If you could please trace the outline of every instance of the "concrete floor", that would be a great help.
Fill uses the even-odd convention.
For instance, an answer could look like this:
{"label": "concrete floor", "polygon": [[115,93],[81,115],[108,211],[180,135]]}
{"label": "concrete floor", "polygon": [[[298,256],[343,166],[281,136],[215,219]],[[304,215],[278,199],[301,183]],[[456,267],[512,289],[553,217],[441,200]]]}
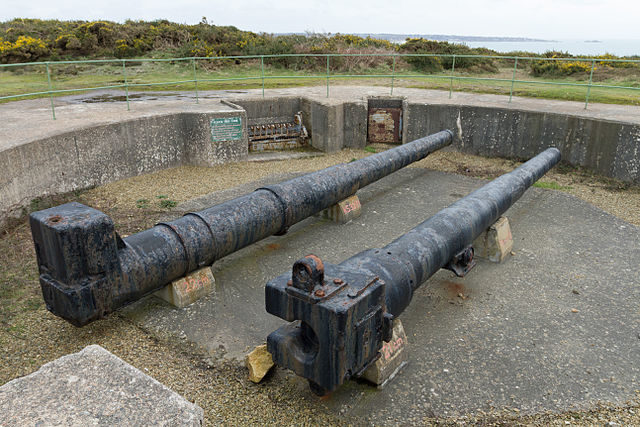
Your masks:
{"label": "concrete floor", "polygon": [[[565,193],[532,188],[507,213],[513,230],[515,254],[500,265],[481,260],[471,273],[462,280],[443,269],[422,285],[401,317],[409,339],[409,364],[381,391],[359,381],[350,381],[326,400],[318,400],[307,388],[305,380],[279,368],[267,377],[265,387],[274,387],[278,393],[297,393],[338,414],[350,417],[357,423],[418,423],[426,416],[446,416],[515,407],[523,413],[590,407],[599,401],[621,403],[635,396],[640,378],[640,264],[640,229]],[[383,246],[440,210],[484,183],[480,180],[422,169],[404,169],[358,192],[363,205],[362,217],[342,226],[314,216],[296,225],[283,237],[271,237],[218,261],[213,267],[217,291],[182,311],[150,296],[123,310],[128,317],[151,333],[197,343],[216,357],[240,361],[253,347],[264,342],[267,335],[283,322],[264,312],[264,286],[267,280],[290,270],[295,260],[312,252],[327,262],[337,263],[364,249]],[[247,192],[264,184],[260,182],[215,194],[183,205],[183,209],[198,209]],[[283,180],[289,176],[276,176],[267,181]]]}

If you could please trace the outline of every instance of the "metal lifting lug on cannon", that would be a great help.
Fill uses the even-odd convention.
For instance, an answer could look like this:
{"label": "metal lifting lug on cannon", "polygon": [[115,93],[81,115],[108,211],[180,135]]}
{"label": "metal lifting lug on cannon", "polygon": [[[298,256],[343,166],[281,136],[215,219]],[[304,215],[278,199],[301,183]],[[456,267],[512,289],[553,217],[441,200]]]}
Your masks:
{"label": "metal lifting lug on cannon", "polygon": [[169,222],[161,223],[150,229],[122,238],[117,235],[113,222],[106,214],[78,203],[70,203],[30,214],[30,224],[38,261],[42,291],[48,310],[78,326],[82,326],[167,285],[191,272],[213,264],[216,260],[269,236],[286,233],[289,227],[352,196],[360,189],[452,143],[453,132],[446,130],[350,163],[337,165],[280,183],[261,188],[249,194]]}
{"label": "metal lifting lug on cannon", "polygon": [[554,148],[549,148],[513,171],[501,176],[441,211],[383,248],[366,250],[337,265],[327,264],[312,254],[295,262],[292,273],[284,274],[268,282],[265,291],[266,311],[290,322],[269,335],[267,345],[275,363],[307,378],[314,393],[323,395],[335,390],[345,381],[361,373],[378,358],[383,342],[391,340],[392,320],[400,315],[409,304],[416,289],[441,268],[450,269],[460,276],[465,275],[474,264],[471,243],[517,201],[529,187],[560,161],[560,152]]}

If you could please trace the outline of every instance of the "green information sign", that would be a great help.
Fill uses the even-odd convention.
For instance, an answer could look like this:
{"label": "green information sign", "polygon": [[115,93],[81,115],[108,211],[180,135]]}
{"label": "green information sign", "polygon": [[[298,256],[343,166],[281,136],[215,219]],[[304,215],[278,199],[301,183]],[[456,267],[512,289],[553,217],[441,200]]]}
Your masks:
{"label": "green information sign", "polygon": [[215,118],[210,121],[211,129],[211,137],[213,142],[219,141],[240,140],[242,139],[242,131],[243,129],[241,117],[226,117],[222,118]]}

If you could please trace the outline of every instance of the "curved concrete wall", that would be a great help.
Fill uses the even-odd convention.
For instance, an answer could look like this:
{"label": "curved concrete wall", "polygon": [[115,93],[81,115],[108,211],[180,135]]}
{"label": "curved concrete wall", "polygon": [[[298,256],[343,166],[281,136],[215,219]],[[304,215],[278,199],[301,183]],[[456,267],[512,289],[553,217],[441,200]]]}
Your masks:
{"label": "curved concrete wall", "polygon": [[548,147],[555,146],[561,150],[564,162],[577,166],[584,166],[603,175],[634,183],[640,184],[640,125],[559,114],[484,107],[417,104],[409,104],[405,117],[407,129],[407,141],[445,128],[458,129],[462,136],[453,147],[463,152],[484,156],[502,157],[516,159],[528,159]]}
{"label": "curved concrete wall", "polygon": [[[248,152],[246,125],[246,114],[242,109],[235,112],[198,113],[179,113],[139,118],[132,120],[86,128],[18,145],[0,152],[0,226],[8,215],[18,215],[34,198],[93,187],[121,179],[181,165],[207,166],[232,161],[246,160]],[[211,118],[242,116],[243,136],[241,140],[212,142],[210,124]]]}
{"label": "curved concrete wall", "polygon": [[[265,115],[277,116],[301,109],[314,147],[327,152],[339,150],[345,147],[362,148],[366,145],[367,123],[367,102],[362,99],[347,102],[309,99],[300,96],[236,101],[242,108],[227,102],[234,110],[207,112],[178,112],[140,117],[136,119],[84,128],[18,145],[0,152],[0,227],[9,214],[17,214],[35,198],[104,184],[112,181],[181,165],[207,166],[232,161],[246,160],[247,154],[247,122]],[[460,137],[453,146],[456,150],[472,154],[519,159],[528,159],[549,146],[557,146],[562,152],[564,161],[574,165],[584,166],[604,175],[640,185],[640,125],[553,113],[475,106],[437,105],[404,101],[403,140],[410,141],[446,128],[459,130]],[[211,118],[242,116],[243,136],[241,140],[212,142]]]}

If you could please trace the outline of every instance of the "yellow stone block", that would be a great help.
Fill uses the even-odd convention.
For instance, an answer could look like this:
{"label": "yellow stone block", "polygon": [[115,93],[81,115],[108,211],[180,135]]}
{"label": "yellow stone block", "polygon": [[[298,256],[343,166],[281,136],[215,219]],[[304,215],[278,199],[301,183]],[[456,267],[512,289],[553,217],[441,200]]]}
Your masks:
{"label": "yellow stone block", "polygon": [[274,365],[271,354],[267,351],[267,345],[263,344],[255,348],[252,352],[247,355],[245,362],[249,372],[249,380],[255,383],[259,383]]}
{"label": "yellow stone block", "polygon": [[400,319],[394,319],[393,328],[391,341],[383,343],[380,353],[380,357],[364,371],[360,377],[380,387],[384,386],[386,382],[393,378],[406,363],[407,357],[406,348],[408,344],[407,338]]}
{"label": "yellow stone block", "polygon": [[513,247],[513,239],[508,219],[505,217],[501,217],[476,239],[473,244],[475,255],[498,263],[502,262],[511,251]]}
{"label": "yellow stone block", "polygon": [[197,300],[207,295],[214,289],[215,281],[210,267],[205,267],[190,274],[174,281],[168,285],[154,293],[158,297],[179,308],[185,307],[191,304]]}
{"label": "yellow stone block", "polygon": [[327,218],[339,223],[345,223],[360,216],[361,214],[361,204],[357,195],[353,195],[326,209],[319,214],[323,217]]}

